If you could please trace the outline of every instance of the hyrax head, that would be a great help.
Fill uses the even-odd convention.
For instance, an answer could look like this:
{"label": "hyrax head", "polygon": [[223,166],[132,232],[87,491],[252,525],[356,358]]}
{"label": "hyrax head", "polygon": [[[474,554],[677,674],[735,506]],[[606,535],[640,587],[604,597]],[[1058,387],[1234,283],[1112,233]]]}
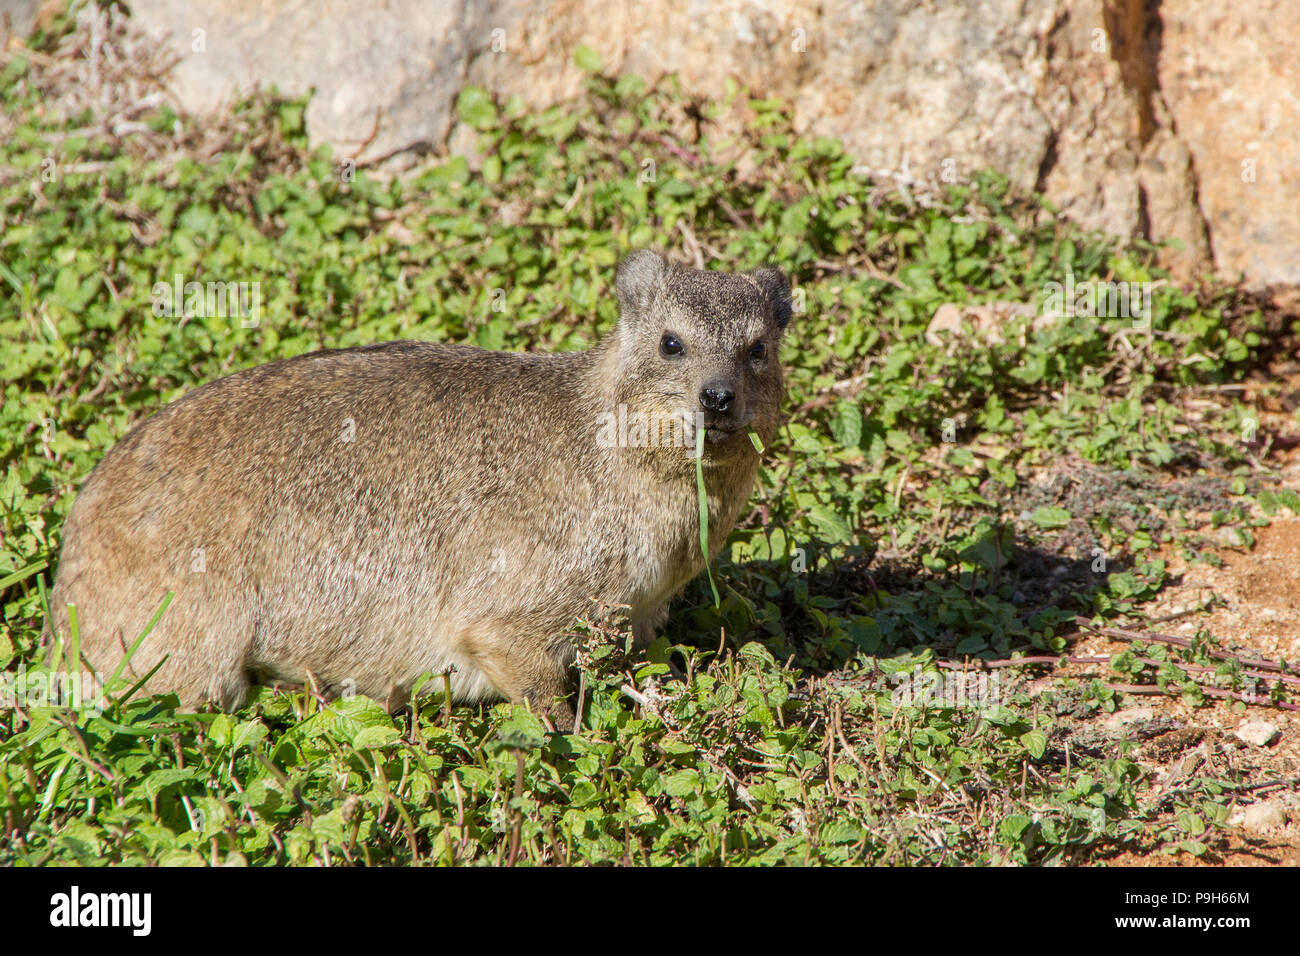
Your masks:
{"label": "hyrax head", "polygon": [[620,309],[617,343],[619,354],[618,400],[640,415],[683,422],[690,446],[694,446],[696,426],[705,427],[710,457],[726,457],[750,446],[745,431],[752,426],[766,442],[778,426],[784,390],[778,355],[780,340],[792,314],[789,280],[776,268],[761,268],[749,273],[727,273],[696,270],[670,262],[654,250],[640,250],[626,257],[617,270],[616,288]]}

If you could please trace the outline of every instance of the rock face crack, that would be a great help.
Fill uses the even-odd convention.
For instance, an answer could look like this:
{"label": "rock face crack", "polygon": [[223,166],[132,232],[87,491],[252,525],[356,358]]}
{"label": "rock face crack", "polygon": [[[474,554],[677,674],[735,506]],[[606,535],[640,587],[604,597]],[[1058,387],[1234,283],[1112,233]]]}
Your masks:
{"label": "rock face crack", "polygon": [[1104,0],[1103,13],[1111,54],[1118,66],[1125,86],[1133,95],[1136,112],[1138,141],[1142,146],[1151,140],[1157,125],[1152,100],[1158,88],[1157,64],[1159,59],[1162,28],[1159,12],[1160,0]]}

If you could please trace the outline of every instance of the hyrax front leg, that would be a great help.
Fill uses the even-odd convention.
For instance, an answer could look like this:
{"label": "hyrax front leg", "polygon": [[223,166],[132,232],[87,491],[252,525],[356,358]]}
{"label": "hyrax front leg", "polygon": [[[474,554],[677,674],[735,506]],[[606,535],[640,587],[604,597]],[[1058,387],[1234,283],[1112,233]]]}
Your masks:
{"label": "hyrax front leg", "polygon": [[536,672],[531,675],[531,681],[524,686],[521,693],[510,695],[513,700],[526,701],[534,712],[551,723],[555,730],[565,733],[573,732],[576,717],[574,695],[575,690],[572,672],[567,666],[554,671]]}
{"label": "hyrax front leg", "polygon": [[642,616],[632,621],[633,641],[634,647],[639,651],[644,652],[654,640],[659,629],[666,622],[669,615],[668,606],[666,603],[651,610]]}
{"label": "hyrax front leg", "polygon": [[[632,621],[633,643],[636,650],[644,653],[654,641],[659,630],[667,620],[669,615],[669,606],[665,603],[651,610],[643,616]],[[685,675],[671,659],[666,662],[669,669],[668,680],[685,681]]]}

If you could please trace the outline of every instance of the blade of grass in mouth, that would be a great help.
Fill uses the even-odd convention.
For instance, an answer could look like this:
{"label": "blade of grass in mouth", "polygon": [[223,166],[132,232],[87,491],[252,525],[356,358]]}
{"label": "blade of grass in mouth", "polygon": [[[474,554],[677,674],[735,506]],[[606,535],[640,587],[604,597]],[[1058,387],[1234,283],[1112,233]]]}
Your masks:
{"label": "blade of grass in mouth", "polygon": [[713,578],[709,561],[708,532],[708,506],[702,466],[706,429],[701,427],[696,430],[696,472],[700,522],[700,541],[705,564],[705,568],[713,595],[715,607],[720,607],[720,598]]}

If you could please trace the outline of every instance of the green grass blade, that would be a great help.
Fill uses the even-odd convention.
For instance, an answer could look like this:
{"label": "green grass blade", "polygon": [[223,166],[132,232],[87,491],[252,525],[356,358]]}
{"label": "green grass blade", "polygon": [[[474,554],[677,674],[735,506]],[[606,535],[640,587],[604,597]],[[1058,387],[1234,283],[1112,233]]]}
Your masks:
{"label": "green grass blade", "polygon": [[169,605],[174,596],[174,592],[168,591],[160,607],[149,622],[143,632],[136,638],[104,687],[105,693],[115,683],[143,641],[154,628]]}
{"label": "green grass blade", "polygon": [[48,561],[41,560],[0,578],[0,590],[3,590],[11,586],[24,580],[28,577],[41,571],[48,567]]}
{"label": "green grass blade", "polygon": [[0,262],[0,277],[3,277],[13,288],[20,297],[24,297],[24,288],[15,274],[2,262]]}
{"label": "green grass blade", "polygon": [[699,427],[696,434],[696,472],[700,522],[700,541],[705,563],[705,568],[713,595],[715,607],[720,607],[720,597],[712,575],[709,559],[708,532],[708,514],[707,497],[703,473],[703,456],[706,428]]}
{"label": "green grass blade", "polygon": [[81,667],[80,655],[79,624],[75,605],[70,604],[68,608],[69,612],[69,639],[70,653],[67,664],[69,674]]}
{"label": "green grass blade", "polygon": [[49,632],[52,637],[54,637],[54,626],[49,599],[49,595],[44,575],[43,574],[38,577],[37,581],[40,603],[43,615],[44,626]]}
{"label": "green grass blade", "polygon": [[[64,636],[56,633],[51,630],[52,638],[52,646],[49,658],[49,664],[51,671],[58,672],[62,664],[64,653]],[[71,614],[72,605],[68,605]]]}
{"label": "green grass blade", "polygon": [[142,688],[153,675],[158,671],[168,658],[170,654],[165,654],[158,662],[120,697],[114,699],[114,703],[120,706],[128,702],[135,693]]}
{"label": "green grass blade", "polygon": [[56,771],[51,774],[49,783],[44,794],[37,817],[40,821],[53,808],[55,800],[59,792],[63,775],[73,758],[70,754],[60,758]]}

